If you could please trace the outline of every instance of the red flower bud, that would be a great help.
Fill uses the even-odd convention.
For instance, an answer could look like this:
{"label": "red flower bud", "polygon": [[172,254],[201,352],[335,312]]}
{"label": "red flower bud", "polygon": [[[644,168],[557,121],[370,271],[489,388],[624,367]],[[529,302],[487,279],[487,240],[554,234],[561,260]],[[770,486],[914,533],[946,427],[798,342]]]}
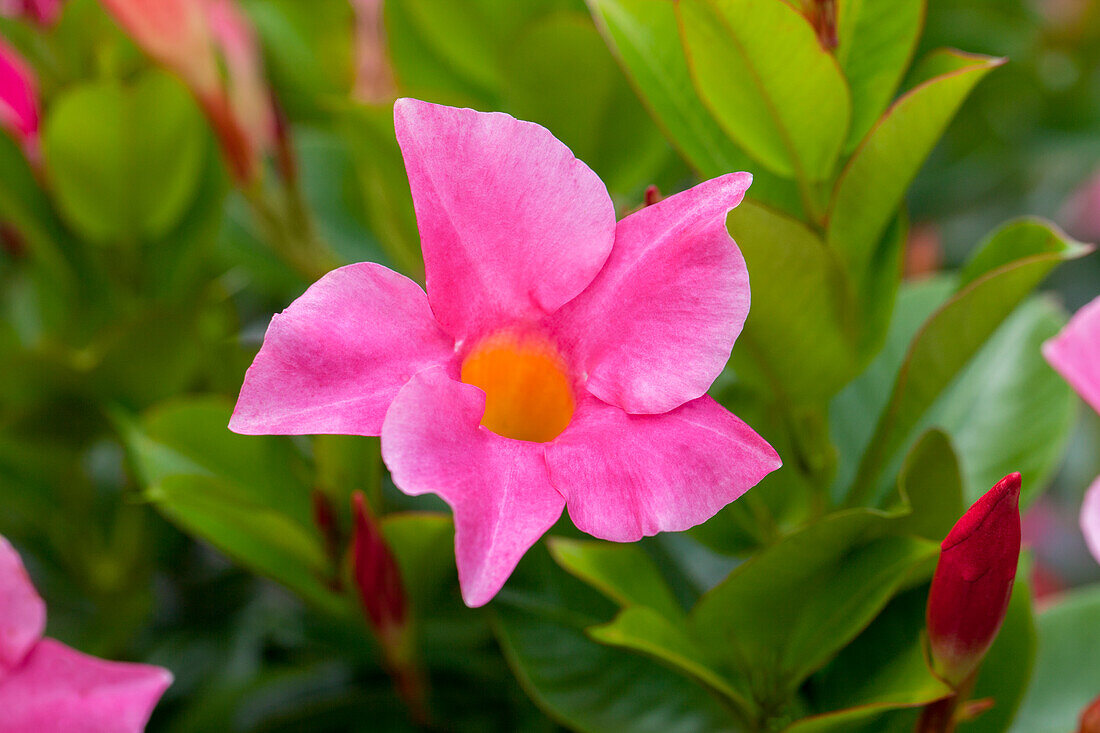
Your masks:
{"label": "red flower bud", "polygon": [[1100,733],[1100,697],[1098,697],[1081,713],[1080,722],[1079,733]]}
{"label": "red flower bud", "polygon": [[975,670],[996,636],[1005,617],[1017,568],[1021,539],[1021,525],[1018,505],[1021,487],[1021,475],[1014,472],[1001,480],[963,515],[942,543],[940,558],[932,581],[927,608],[927,621],[932,657],[937,672],[948,682],[958,686]]}
{"label": "red flower bud", "polygon": [[407,608],[406,597],[399,569],[374,516],[365,502],[362,492],[356,491],[353,496],[354,522],[352,545],[354,579],[364,608],[372,627],[382,636],[388,636],[405,627]]}

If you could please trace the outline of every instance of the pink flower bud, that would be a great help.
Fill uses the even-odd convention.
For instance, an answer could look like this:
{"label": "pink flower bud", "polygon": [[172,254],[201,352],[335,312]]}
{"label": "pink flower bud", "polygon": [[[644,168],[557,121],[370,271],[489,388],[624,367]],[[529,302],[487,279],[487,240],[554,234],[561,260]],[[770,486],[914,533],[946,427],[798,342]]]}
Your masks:
{"label": "pink flower bud", "polygon": [[59,17],[63,6],[63,0],[0,0],[0,15],[11,17],[20,17],[28,19],[43,25],[53,25]]}
{"label": "pink flower bud", "polygon": [[365,501],[361,491],[353,494],[354,523],[352,545],[354,579],[364,608],[372,627],[383,637],[392,637],[395,631],[403,629],[406,623],[407,606],[405,593],[399,569],[376,520]]}
{"label": "pink flower bud", "polygon": [[39,117],[36,80],[33,71],[13,49],[0,41],[0,127],[13,136],[33,162],[38,161],[38,149]]}
{"label": "pink flower bud", "polygon": [[1000,481],[963,515],[942,543],[940,558],[932,581],[927,608],[927,622],[933,662],[938,673],[948,682],[958,686],[975,670],[996,636],[1005,617],[1016,573],[1021,541],[1021,525],[1018,505],[1021,487],[1020,473],[1012,473]]}
{"label": "pink flower bud", "polygon": [[1098,696],[1091,704],[1082,711],[1080,718],[1080,722],[1079,733],[1100,733],[1100,696]]}

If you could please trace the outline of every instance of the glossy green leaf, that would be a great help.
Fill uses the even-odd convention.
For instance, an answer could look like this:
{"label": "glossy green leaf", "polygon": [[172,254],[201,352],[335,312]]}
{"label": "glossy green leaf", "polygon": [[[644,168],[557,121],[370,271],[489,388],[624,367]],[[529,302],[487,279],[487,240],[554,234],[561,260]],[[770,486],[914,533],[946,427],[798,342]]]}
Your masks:
{"label": "glossy green leaf", "polygon": [[923,705],[950,694],[950,688],[931,672],[926,661],[922,639],[927,588],[921,587],[902,593],[888,605],[878,617],[831,662],[810,680],[807,686],[808,703],[815,714],[799,721],[786,730],[790,733],[844,733],[881,730],[874,722],[888,711]]}
{"label": "glossy green leaf", "polygon": [[1075,730],[1078,715],[1097,696],[1100,689],[1100,666],[1096,662],[1096,651],[1100,646],[1100,586],[1095,585],[1077,589],[1040,614],[1037,620],[1037,649],[1033,680],[1027,691],[1011,729],[1011,733],[1060,733]]}
{"label": "glossy green leaf", "polygon": [[823,49],[807,19],[790,5],[774,0],[681,0],[675,4],[691,71],[697,90],[726,132],[751,156],[778,174],[807,181],[818,181],[830,176],[847,133],[850,115],[850,94],[835,59]]}
{"label": "glossy green leaf", "polygon": [[572,730],[596,733],[622,730],[643,733],[682,733],[741,730],[728,712],[700,686],[645,656],[592,641],[584,629],[610,620],[615,606],[556,566],[539,545],[529,551],[492,606],[496,614],[496,632],[504,653],[525,692],[554,720]]}
{"label": "glossy green leaf", "polygon": [[324,580],[328,575],[328,562],[318,538],[277,509],[241,500],[233,485],[218,477],[197,475],[177,474],[167,476],[146,489],[145,496],[163,514],[187,532],[201,537],[249,569],[278,581],[326,612],[340,615],[348,610],[344,600],[330,589]]}
{"label": "glossy green leaf", "polygon": [[663,0],[589,0],[589,5],[601,31],[654,117],[689,162],[707,178],[750,167],[746,156],[718,125],[694,90],[677,26],[674,4]]}
{"label": "glossy green leaf", "polygon": [[867,136],[849,161],[836,186],[830,208],[827,236],[828,245],[837,251],[855,282],[861,282],[866,276],[873,249],[897,210],[910,183],[958,108],[976,83],[1004,60],[962,54],[954,51],[939,51],[923,62],[926,66],[935,66],[940,73],[907,93],[894,104]]}
{"label": "glossy green leaf", "polygon": [[738,356],[756,360],[774,389],[795,404],[827,400],[856,375],[858,367],[851,324],[852,304],[844,273],[834,255],[812,231],[800,223],[752,201],[745,201],[728,216],[728,229],[744,255],[752,281],[752,307],[738,343]]}
{"label": "glossy green leaf", "polygon": [[401,570],[402,582],[414,609],[420,614],[430,616],[436,610],[458,598],[457,583],[457,572],[454,565],[453,525],[451,517],[445,514],[424,512],[388,514],[381,518],[382,529]]}
{"label": "glossy green leaf", "polygon": [[963,482],[959,461],[948,436],[940,430],[934,429],[925,433],[913,446],[906,458],[898,479],[899,494],[908,505],[909,513],[900,519],[896,532],[912,534],[936,542],[942,541],[963,513]]}
{"label": "glossy green leaf", "polygon": [[[999,266],[964,285],[926,321],[911,343],[894,385],[890,400],[878,423],[874,436],[862,459],[849,503],[861,503],[875,496],[878,478],[888,462],[939,396],[980,349],[1003,321],[1058,263],[1084,255],[1089,249],[1060,236],[1056,251],[1044,240],[1036,253]],[[1008,224],[993,235],[983,249],[1004,247],[1016,255],[1020,254],[1019,237],[1031,240],[1032,222]]]}
{"label": "glossy green leaf", "polygon": [[162,237],[177,223],[194,196],[205,162],[207,132],[197,105],[179,81],[161,72],[147,72],[131,85],[107,80],[86,83],[69,89],[54,102],[43,128],[43,152],[59,209],[71,226],[93,241],[105,243]]}
{"label": "glossy green leaf", "polygon": [[837,4],[838,44],[834,53],[848,83],[852,99],[852,120],[844,152],[852,150],[861,140],[890,101],[912,56],[919,37],[925,9],[924,0],[840,0]]}
{"label": "glossy green leaf", "polygon": [[623,607],[638,605],[648,607],[670,621],[678,622],[686,615],[652,560],[639,545],[567,539],[555,536],[548,544],[551,555],[563,569],[592,586]]}
{"label": "glossy green leaf", "polygon": [[749,675],[757,686],[770,678],[770,685],[793,692],[801,681],[847,644],[879,611],[912,573],[938,553],[937,545],[912,537],[880,536],[891,520],[883,515],[859,510],[831,515],[757,553],[701,599],[691,613],[692,630],[700,646],[720,662],[719,669]]}
{"label": "glossy green leaf", "polygon": [[686,675],[725,698],[738,709],[750,715],[753,707],[743,690],[735,689],[731,683],[711,667],[707,659],[707,654],[701,649],[682,624],[670,619],[651,608],[643,606],[631,606],[626,608],[610,623],[590,628],[588,632],[590,637],[601,643],[632,650],[652,657],[664,664]]}
{"label": "glossy green leaf", "polygon": [[504,90],[509,110],[519,118],[536,122],[545,126],[598,174],[612,192],[638,190],[654,180],[659,170],[672,157],[672,151],[638,100],[586,14],[578,13],[557,13],[528,24],[506,49]]}

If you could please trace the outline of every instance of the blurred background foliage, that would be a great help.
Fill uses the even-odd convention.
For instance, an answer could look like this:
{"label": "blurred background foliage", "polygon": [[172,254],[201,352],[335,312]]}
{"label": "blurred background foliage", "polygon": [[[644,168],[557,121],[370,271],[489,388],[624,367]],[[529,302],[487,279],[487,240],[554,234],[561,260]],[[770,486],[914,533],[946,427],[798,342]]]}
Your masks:
{"label": "blurred background foliage", "polygon": [[[602,177],[622,214],[642,204],[647,186],[671,193],[725,169],[671,143],[595,23],[609,4],[595,0],[390,0],[384,4],[343,0],[241,0],[259,39],[282,130],[258,181],[237,182],[201,109],[179,78],[149,61],[94,0],[69,0],[54,27],[0,17],[0,34],[35,67],[42,103],[41,166],[30,165],[13,138],[0,134],[0,529],[19,547],[50,609],[49,634],[92,654],[163,664],[177,676],[149,726],[152,731],[401,730],[412,725],[349,586],[347,557],[352,490],[364,490],[400,563],[412,605],[435,726],[449,730],[697,730],[723,727],[723,710],[702,689],[632,649],[622,615],[596,645],[590,626],[611,620],[621,602],[592,590],[591,548],[570,544],[571,526],[558,526],[559,542],[534,548],[493,607],[469,611],[458,599],[449,522],[429,496],[411,500],[395,490],[379,462],[377,441],[364,438],[242,438],[224,429],[237,391],[269,320],[330,265],[373,259],[418,278],[423,271],[408,186],[391,127],[394,95],[504,112],[545,125]],[[821,478],[842,502],[870,436],[868,398],[883,405],[916,328],[952,293],[952,283],[929,275],[963,265],[988,231],[1022,213],[1046,216],[1084,242],[1100,238],[1100,12],[1089,0],[929,0],[916,58],[944,46],[1011,59],[976,86],[908,192],[905,214],[891,222],[883,238],[905,238],[906,286],[889,324],[891,293],[884,300],[855,361],[795,396],[796,408],[781,416],[747,390],[760,376],[736,359],[714,393],[801,464],[690,534],[664,536],[638,544],[634,567],[653,568],[667,597],[689,607],[754,549],[766,547],[815,511],[798,488]],[[962,477],[947,505],[960,507],[1021,461],[1033,497],[1054,477],[1053,489],[1033,505],[1024,531],[1033,548],[1030,591],[1042,601],[1100,578],[1074,526],[1082,489],[1100,470],[1100,419],[1077,413],[1068,390],[1038,358],[1038,348],[1100,284],[1100,258],[1090,257],[1056,271],[1046,297],[1029,300],[1006,321],[940,399],[906,429],[943,428],[954,444],[920,443]],[[890,624],[922,614],[923,594],[892,585],[852,623],[875,623],[822,669],[799,670],[801,715],[849,705],[836,688]],[[799,200],[786,179],[747,159],[763,202],[811,220],[814,192]],[[1023,631],[996,647],[989,664],[1005,671],[1029,654],[1030,607],[1025,596],[1009,619]],[[905,470],[901,435],[868,483],[871,500]],[[1080,624],[1100,605],[1094,589],[1038,623]],[[749,256],[755,222],[748,210],[730,224]],[[890,550],[914,567],[928,559],[916,544]],[[1036,731],[1026,720],[1046,721],[1039,702],[1013,730]],[[317,524],[317,502],[333,508],[333,522]],[[1004,729],[989,717],[965,730]],[[1061,624],[1051,642],[1073,647]]]}

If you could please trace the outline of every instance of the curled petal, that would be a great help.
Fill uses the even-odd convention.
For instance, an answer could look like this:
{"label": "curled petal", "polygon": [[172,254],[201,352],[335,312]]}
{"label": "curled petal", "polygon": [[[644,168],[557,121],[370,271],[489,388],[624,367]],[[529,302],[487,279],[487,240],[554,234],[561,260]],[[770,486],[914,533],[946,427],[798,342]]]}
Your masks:
{"label": "curled petal", "polygon": [[456,559],[463,598],[471,608],[485,604],[499,591],[525,552],[557,521],[565,501],[549,482],[541,444],[503,438],[478,425],[484,412],[485,395],[480,389],[451,379],[441,368],[431,368],[415,376],[397,395],[386,416],[382,431],[382,454],[397,486],[408,494],[438,493],[454,510]]}
{"label": "curled petal", "polygon": [[395,129],[407,169],[424,256],[428,297],[439,322],[459,341],[502,323],[542,319],[579,294],[594,278],[611,251],[615,229],[614,207],[600,178],[543,127],[500,113],[484,113],[402,98],[395,103]]}
{"label": "curled petal", "polygon": [[632,413],[664,413],[704,394],[724,367],[749,311],[749,278],[744,259],[726,229],[726,214],[739,204],[752,179],[748,173],[733,173],[709,181],[642,209],[619,222],[613,250],[605,266],[589,288],[554,317],[552,329],[588,375],[587,389],[598,398]]}
{"label": "curled petal", "polygon": [[173,678],[166,669],[146,665],[105,661],[85,655],[51,639],[44,639],[35,646],[21,665],[0,681],[0,733],[61,733],[65,731],[80,731],[84,733],[137,733],[143,730],[155,705]]}
{"label": "curled petal", "polygon": [[46,608],[28,576],[18,554],[6,539],[0,536],[0,679],[4,677],[4,672],[18,665],[42,636],[46,622]]}
{"label": "curled petal", "polygon": [[1100,563],[1100,477],[1090,487],[1085,496],[1080,515],[1080,525],[1088,547],[1094,558]]}
{"label": "curled petal", "polygon": [[628,542],[663,531],[682,531],[705,521],[782,465],[773,448],[742,421],[706,395],[663,415],[634,415],[590,397],[578,407],[571,426],[546,448],[546,459],[553,485],[565,495],[570,516],[578,528],[604,540]]}
{"label": "curled petal", "polygon": [[340,268],[325,275],[282,313],[273,317],[260,350],[246,376],[229,428],[241,434],[338,434],[379,435],[387,408],[399,389],[417,372],[426,367],[454,360],[454,341],[443,333],[433,318],[423,291],[412,281],[377,264],[363,263]]}
{"label": "curled petal", "polygon": [[1095,411],[1100,412],[1100,298],[1096,298],[1073,316],[1065,328],[1055,337],[1043,344],[1043,353],[1047,360]]}

